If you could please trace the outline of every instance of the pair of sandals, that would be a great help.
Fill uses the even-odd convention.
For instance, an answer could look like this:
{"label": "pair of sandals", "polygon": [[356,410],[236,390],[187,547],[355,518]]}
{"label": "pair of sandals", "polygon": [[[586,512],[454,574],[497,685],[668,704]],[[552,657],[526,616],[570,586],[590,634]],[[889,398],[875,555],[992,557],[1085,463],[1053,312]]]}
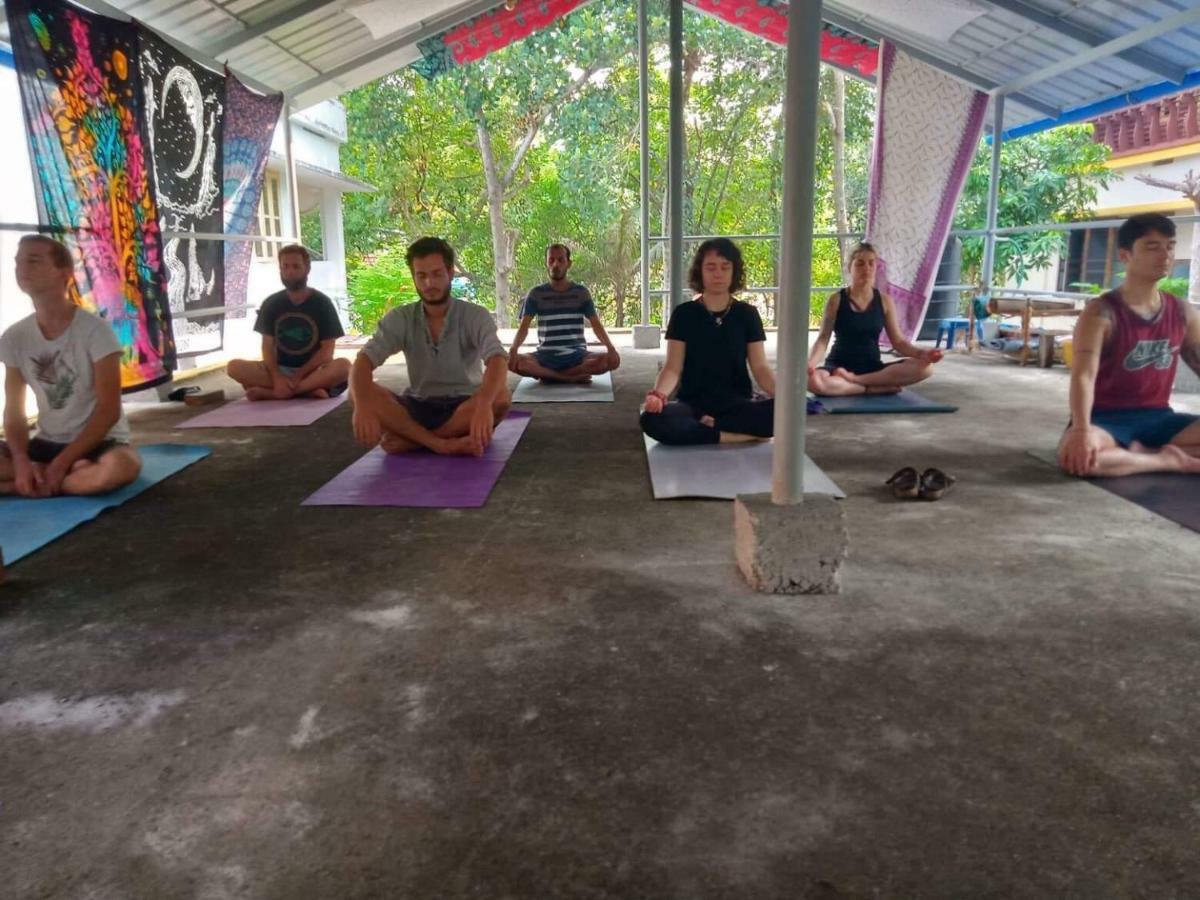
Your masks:
{"label": "pair of sandals", "polygon": [[885,483],[892,488],[893,495],[898,499],[920,499],[934,501],[939,500],[957,481],[956,477],[948,474],[939,469],[931,467],[919,474],[914,467],[905,467],[893,474]]}

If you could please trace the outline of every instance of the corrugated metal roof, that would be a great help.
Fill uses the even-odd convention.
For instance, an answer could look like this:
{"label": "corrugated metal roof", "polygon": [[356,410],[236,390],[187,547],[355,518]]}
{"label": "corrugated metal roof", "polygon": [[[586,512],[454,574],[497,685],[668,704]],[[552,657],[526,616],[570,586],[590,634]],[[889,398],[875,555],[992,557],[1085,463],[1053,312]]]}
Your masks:
{"label": "corrugated metal roof", "polygon": [[[886,39],[986,91],[1007,95],[1005,129],[1021,133],[1066,121],[1079,121],[1094,113],[1093,107],[1133,93],[1169,92],[1193,72],[1200,72],[1200,0],[920,0],[829,0],[824,5],[826,21],[874,40]],[[211,59],[227,61],[232,68],[267,87],[288,92],[300,108],[371,81],[420,57],[416,43],[499,4],[494,0],[395,0],[383,9],[391,32],[378,38],[349,8],[387,4],[385,0],[134,0],[81,0],[81,5],[103,12],[119,9]],[[945,22],[966,22],[947,36]]]}

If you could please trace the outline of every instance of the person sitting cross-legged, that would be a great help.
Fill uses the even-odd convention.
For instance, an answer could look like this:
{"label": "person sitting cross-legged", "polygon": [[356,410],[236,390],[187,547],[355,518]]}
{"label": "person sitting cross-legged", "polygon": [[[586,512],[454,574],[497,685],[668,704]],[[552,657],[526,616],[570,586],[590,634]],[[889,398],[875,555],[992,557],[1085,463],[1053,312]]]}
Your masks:
{"label": "person sitting cross-legged", "polygon": [[[699,293],[693,301],[681,304],[672,312],[667,329],[667,358],[653,388],[646,396],[639,422],[644,433],[664,445],[740,443],[769,439],[773,434],[775,377],[765,353],[765,332],[759,313],[753,305],[736,299],[735,293],[745,287],[744,263],[738,246],[724,237],[704,241],[695,254],[689,274],[689,285]],[[755,396],[750,377],[750,371],[767,397]],[[678,385],[677,399],[667,399]]]}
{"label": "person sitting cross-legged", "polygon": [[[0,442],[0,494],[16,494],[30,498],[108,493],[135,480],[141,471],[141,457],[129,444],[130,430],[121,405],[121,346],[109,322],[75,305],[67,291],[74,274],[73,258],[65,245],[44,235],[27,235],[19,241],[15,273],[18,286],[32,298],[34,313],[10,326],[0,337],[0,360],[6,367],[4,417],[5,439]],[[33,387],[38,413],[37,433],[31,437],[25,408],[27,387]]]}
{"label": "person sitting cross-legged", "polygon": [[344,334],[334,304],[328,296],[307,285],[312,263],[309,252],[301,245],[293,244],[281,248],[278,255],[280,277],[285,289],[267,297],[259,311],[254,330],[262,335],[262,360],[233,359],[227,364],[227,374],[244,387],[246,398],[253,401],[307,397],[324,399],[345,389],[350,374],[350,361],[334,358],[336,339]]}
{"label": "person sitting cross-legged", "polygon": [[[441,238],[423,237],[411,244],[405,256],[421,301],[393,308],[380,320],[375,334],[358,355],[352,367],[350,383],[355,438],[366,447],[378,444],[388,453],[403,453],[425,448],[441,455],[481,455],[492,439],[495,426],[505,418],[512,402],[507,387],[507,358],[491,313],[484,307],[452,297],[450,291],[456,256],[452,247]],[[373,371],[397,351],[404,354],[411,386],[399,396],[374,381]]]}
{"label": "person sitting cross-legged", "polygon": [[1079,317],[1074,332],[1070,388],[1070,421],[1057,446],[1060,467],[1071,475],[1112,477],[1160,471],[1200,474],[1200,417],[1174,411],[1169,404],[1179,358],[1200,375],[1200,314],[1187,301],[1157,289],[1158,281],[1172,272],[1175,249],[1175,224],[1161,214],[1147,213],[1131,217],[1117,230],[1118,254],[1126,269],[1123,285],[1090,301]]}
{"label": "person sitting cross-legged", "polygon": [[[905,338],[899,327],[892,298],[875,287],[877,252],[871,244],[864,242],[856,246],[850,256],[850,284],[829,297],[818,337],[810,353],[808,376],[808,389],[818,396],[840,396],[869,393],[897,393],[902,387],[923,381],[932,374],[934,364],[944,358],[941,351],[917,347]],[[884,364],[879,347],[879,336],[885,330],[894,351],[906,358]],[[826,354],[831,336],[834,342],[832,349]]]}
{"label": "person sitting cross-legged", "polygon": [[[548,383],[588,383],[594,376],[619,368],[620,357],[603,327],[587,288],[566,278],[572,262],[567,245],[556,243],[548,247],[545,259],[550,281],[532,289],[525,299],[521,321],[509,354],[509,369],[515,373],[536,378]],[[539,345],[533,354],[518,353],[535,316],[538,323]],[[606,348],[605,353],[589,353],[584,334],[585,320]]]}

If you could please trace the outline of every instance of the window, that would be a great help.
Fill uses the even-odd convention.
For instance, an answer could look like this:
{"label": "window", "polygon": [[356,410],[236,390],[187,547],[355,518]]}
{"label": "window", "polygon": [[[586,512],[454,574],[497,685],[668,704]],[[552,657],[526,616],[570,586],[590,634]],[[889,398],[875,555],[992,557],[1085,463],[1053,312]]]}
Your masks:
{"label": "window", "polygon": [[[267,170],[265,174],[263,189],[258,208],[258,234],[268,237],[281,237],[280,182],[278,174]],[[256,259],[270,260],[275,258],[280,244],[274,242],[258,241],[254,243]]]}

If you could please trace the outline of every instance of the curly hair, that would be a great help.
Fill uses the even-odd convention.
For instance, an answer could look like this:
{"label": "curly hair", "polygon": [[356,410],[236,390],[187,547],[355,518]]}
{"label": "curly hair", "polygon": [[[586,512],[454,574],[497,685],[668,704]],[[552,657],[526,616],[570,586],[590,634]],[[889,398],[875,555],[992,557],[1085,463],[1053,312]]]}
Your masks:
{"label": "curly hair", "polygon": [[453,276],[455,263],[455,252],[449,243],[440,238],[427,236],[418,239],[409,246],[406,253],[406,262],[411,272],[414,259],[438,254],[443,257],[447,271]]}
{"label": "curly hair", "polygon": [[733,265],[733,275],[729,290],[731,295],[745,288],[745,267],[741,251],[734,242],[726,238],[714,238],[705,241],[698,247],[693,258],[688,278],[690,288],[698,293],[703,293],[702,267],[705,256],[712,250]]}

